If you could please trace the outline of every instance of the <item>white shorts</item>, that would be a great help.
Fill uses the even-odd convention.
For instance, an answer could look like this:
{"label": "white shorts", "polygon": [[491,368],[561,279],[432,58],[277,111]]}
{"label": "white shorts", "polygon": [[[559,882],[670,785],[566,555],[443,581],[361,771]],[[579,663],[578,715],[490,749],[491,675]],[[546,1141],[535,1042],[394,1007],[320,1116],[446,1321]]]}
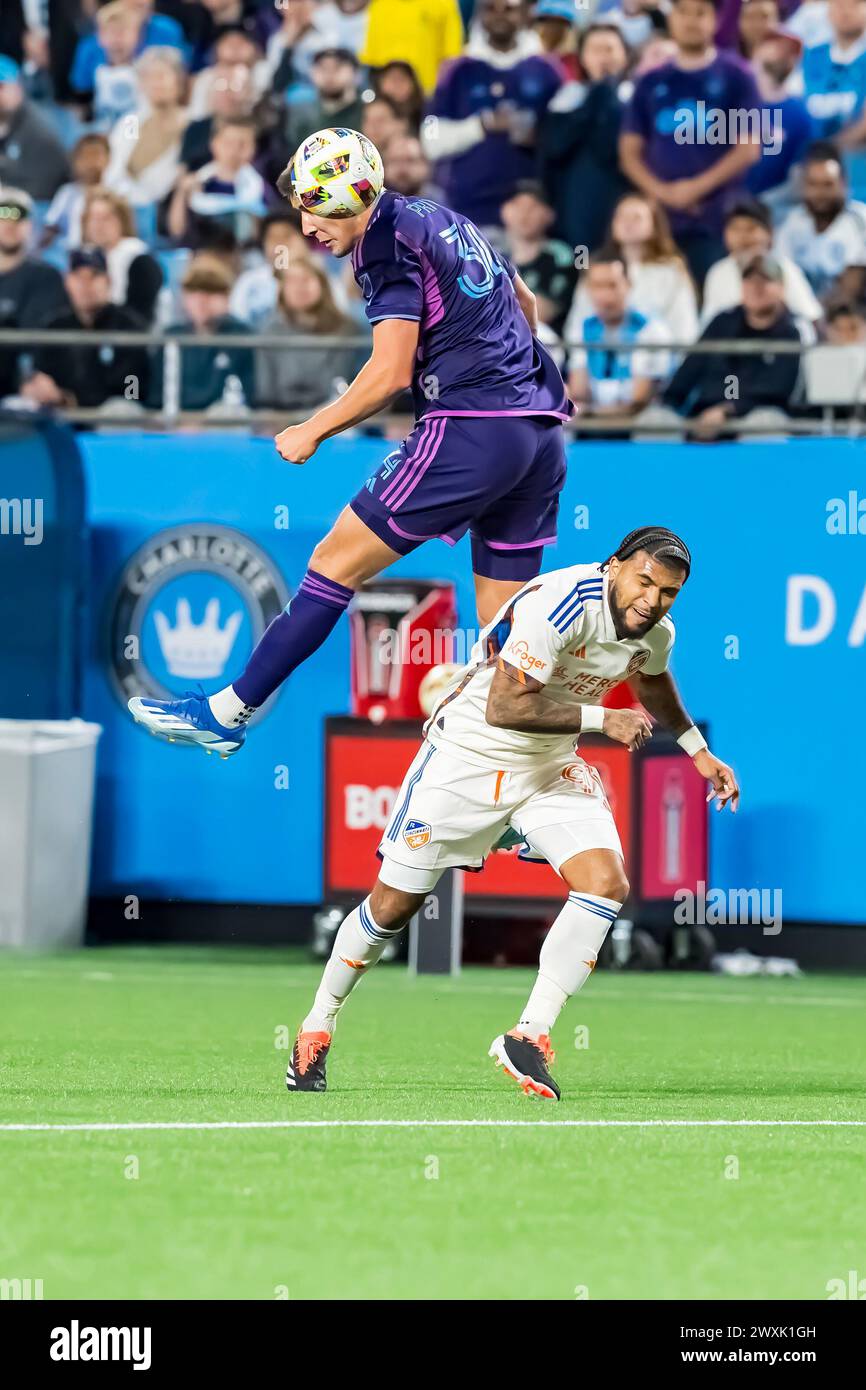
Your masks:
{"label": "white shorts", "polygon": [[465,761],[425,740],[404,778],[378,850],[383,862],[379,877],[388,885],[409,892],[430,892],[447,867],[480,869],[493,846],[509,826],[525,838],[534,852],[543,856],[557,871],[572,856],[591,849],[606,848],[622,857],[622,846],[598,771],[575,755],[569,760],[541,760],[532,769],[516,771],[486,769]]}

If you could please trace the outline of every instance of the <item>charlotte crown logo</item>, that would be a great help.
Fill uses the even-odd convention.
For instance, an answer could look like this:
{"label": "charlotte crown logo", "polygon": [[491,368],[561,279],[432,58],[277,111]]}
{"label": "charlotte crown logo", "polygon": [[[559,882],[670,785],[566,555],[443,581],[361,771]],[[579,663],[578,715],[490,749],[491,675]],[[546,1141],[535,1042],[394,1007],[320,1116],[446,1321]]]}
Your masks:
{"label": "charlotte crown logo", "polygon": [[124,705],[132,695],[163,699],[183,692],[191,684],[201,684],[208,694],[222,687],[231,674],[242,667],[267,625],[285,608],[289,596],[281,574],[267,554],[243,533],[227,527],[202,523],[174,527],[158,532],[127,561],[114,595],[110,620],[110,669],[115,690]]}

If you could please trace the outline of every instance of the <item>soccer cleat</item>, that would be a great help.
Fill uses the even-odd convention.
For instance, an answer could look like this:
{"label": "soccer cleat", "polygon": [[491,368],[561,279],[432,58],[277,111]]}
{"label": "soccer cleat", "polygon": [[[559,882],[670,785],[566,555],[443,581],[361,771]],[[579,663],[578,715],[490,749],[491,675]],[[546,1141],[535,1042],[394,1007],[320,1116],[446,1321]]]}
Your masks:
{"label": "soccer cleat", "polygon": [[326,1061],[333,1035],[324,1031],[299,1032],[293,1047],[291,1060],[287,1068],[286,1085],[288,1090],[324,1092],[327,1088],[326,1075]]}
{"label": "soccer cleat", "polygon": [[549,1036],[543,1034],[536,1040],[531,1039],[515,1030],[496,1038],[491,1045],[488,1055],[494,1058],[497,1066],[503,1066],[506,1072],[519,1083],[524,1093],[558,1101],[561,1091],[548,1070],[548,1063],[555,1062],[555,1054],[552,1049]]}
{"label": "soccer cleat", "polygon": [[212,714],[206,695],[191,692],[183,697],[168,701],[162,701],[137,697],[128,700],[128,708],[134,719],[153,735],[166,741],[201,746],[209,753],[219,753],[223,759],[237,752],[243,746],[247,732],[243,726],[228,728],[217,722]]}

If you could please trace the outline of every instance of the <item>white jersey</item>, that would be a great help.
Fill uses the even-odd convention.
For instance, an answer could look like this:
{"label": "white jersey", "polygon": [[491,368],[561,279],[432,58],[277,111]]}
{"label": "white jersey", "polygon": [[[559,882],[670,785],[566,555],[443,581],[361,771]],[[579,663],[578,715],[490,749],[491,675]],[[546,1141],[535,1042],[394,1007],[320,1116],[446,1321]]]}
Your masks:
{"label": "white jersey", "polygon": [[497,614],[474,645],[468,664],[455,674],[454,681],[433,711],[424,730],[430,743],[480,766],[509,770],[528,768],[540,759],[569,758],[575,748],[576,735],[526,733],[494,727],[486,722],[486,704],[495,671],[501,660],[545,685],[548,698],[565,705],[600,705],[606,694],[639,670],[653,676],[666,670],[675,635],[673,623],[665,616],[641,638],[618,640],[608,602],[609,575],[596,563],[559,569],[530,580]]}

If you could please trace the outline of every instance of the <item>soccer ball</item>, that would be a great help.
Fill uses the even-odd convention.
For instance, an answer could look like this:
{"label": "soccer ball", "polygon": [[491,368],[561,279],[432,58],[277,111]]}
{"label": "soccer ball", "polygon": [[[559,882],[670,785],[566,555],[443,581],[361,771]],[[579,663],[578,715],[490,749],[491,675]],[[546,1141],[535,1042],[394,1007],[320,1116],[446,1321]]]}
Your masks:
{"label": "soccer ball", "polygon": [[455,663],[442,663],[431,668],[424,676],[420,684],[418,694],[419,702],[424,716],[429,716],[453,683],[462,667]]}
{"label": "soccer ball", "polygon": [[289,166],[290,199],[294,207],[328,218],[346,218],[359,215],[374,202],[383,188],[384,174],[382,159],[377,149],[365,135],[349,128],[328,128],[316,132],[305,139],[294,154]]}

